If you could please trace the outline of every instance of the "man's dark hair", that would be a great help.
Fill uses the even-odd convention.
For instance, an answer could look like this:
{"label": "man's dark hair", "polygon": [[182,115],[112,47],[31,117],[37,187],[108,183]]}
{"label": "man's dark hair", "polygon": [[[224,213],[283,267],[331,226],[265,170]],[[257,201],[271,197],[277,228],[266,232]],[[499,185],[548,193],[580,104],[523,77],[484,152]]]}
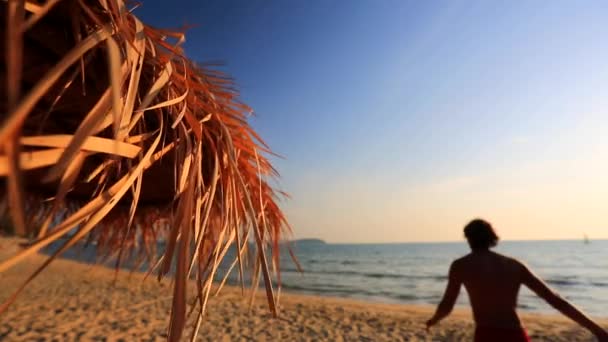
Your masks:
{"label": "man's dark hair", "polygon": [[496,246],[499,238],[492,227],[490,223],[484,220],[480,219],[475,219],[466,225],[464,229],[464,234],[468,242],[471,249],[487,249]]}

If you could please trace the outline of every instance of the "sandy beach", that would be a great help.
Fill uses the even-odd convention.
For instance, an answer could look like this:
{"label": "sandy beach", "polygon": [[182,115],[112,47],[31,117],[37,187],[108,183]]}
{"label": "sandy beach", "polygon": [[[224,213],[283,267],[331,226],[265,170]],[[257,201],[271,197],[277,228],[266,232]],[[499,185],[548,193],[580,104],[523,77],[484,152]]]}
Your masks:
{"label": "sandy beach", "polygon": [[[171,286],[168,279],[161,283],[152,278],[143,281],[143,274],[121,271],[116,281],[113,269],[62,259],[52,263],[22,294],[6,314],[0,315],[0,341],[165,341],[171,301]],[[282,293],[280,301],[280,318],[272,319],[263,297],[258,296],[252,311],[248,311],[248,296],[242,296],[240,288],[225,287],[219,296],[211,299],[207,316],[198,339],[208,341],[387,341],[466,341],[471,339],[473,331],[470,311],[459,309],[428,334],[423,324],[434,308],[428,306],[378,304],[345,299],[310,296]],[[523,314],[523,319],[533,341],[593,341],[592,336],[566,319],[551,315]],[[0,300],[6,299],[31,271],[46,258],[42,255],[34,255],[25,262],[0,275]],[[4,238],[0,243],[0,257],[5,258],[14,250],[14,245]]]}

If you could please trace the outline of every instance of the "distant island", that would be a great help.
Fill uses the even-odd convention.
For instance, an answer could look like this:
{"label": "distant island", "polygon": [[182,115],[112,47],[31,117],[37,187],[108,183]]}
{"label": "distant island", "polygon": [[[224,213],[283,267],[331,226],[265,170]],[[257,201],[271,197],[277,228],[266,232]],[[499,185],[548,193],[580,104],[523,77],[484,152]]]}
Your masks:
{"label": "distant island", "polygon": [[301,239],[291,240],[290,242],[294,244],[308,244],[325,245],[326,243],[324,240],[312,238],[309,238],[305,239]]}

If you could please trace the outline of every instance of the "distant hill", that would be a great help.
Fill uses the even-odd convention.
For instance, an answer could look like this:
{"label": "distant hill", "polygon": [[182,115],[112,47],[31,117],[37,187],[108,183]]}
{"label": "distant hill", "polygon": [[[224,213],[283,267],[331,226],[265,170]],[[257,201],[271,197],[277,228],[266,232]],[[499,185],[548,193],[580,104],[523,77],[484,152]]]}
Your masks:
{"label": "distant hill", "polygon": [[300,245],[305,244],[310,244],[325,245],[326,243],[326,242],[320,239],[310,238],[306,238],[308,239],[300,239],[292,240],[291,243]]}

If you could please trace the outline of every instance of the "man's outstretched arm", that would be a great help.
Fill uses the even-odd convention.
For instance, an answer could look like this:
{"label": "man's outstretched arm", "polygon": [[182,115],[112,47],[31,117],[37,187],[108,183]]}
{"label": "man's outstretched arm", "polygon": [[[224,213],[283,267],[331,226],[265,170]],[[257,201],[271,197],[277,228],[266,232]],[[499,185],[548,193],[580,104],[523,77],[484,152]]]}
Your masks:
{"label": "man's outstretched arm", "polygon": [[438,306],[436,311],[432,318],[426,322],[427,328],[429,328],[434,325],[444,318],[448,316],[451,312],[458,297],[461,285],[461,281],[457,271],[455,269],[454,262],[450,267],[447,286],[442,299]]}
{"label": "man's outstretched arm", "polygon": [[601,327],[582,312],[547,286],[542,280],[535,275],[526,267],[522,265],[523,269],[523,274],[522,283],[529,288],[540,297],[544,299],[548,303],[563,314],[589,330],[601,341],[608,341],[608,333]]}

